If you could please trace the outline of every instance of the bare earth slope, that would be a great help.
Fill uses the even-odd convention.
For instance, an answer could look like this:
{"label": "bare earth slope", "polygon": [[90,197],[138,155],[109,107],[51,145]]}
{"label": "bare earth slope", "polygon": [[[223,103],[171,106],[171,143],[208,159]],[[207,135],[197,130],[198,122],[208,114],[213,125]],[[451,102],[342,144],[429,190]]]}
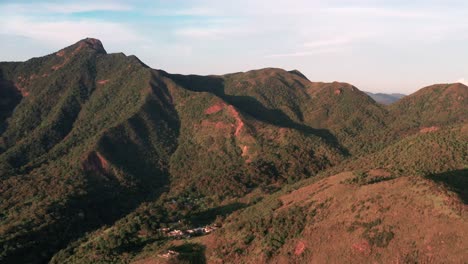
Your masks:
{"label": "bare earth slope", "polygon": [[[468,242],[465,237],[468,231],[468,206],[461,201],[457,195],[436,184],[430,180],[419,177],[403,177],[360,186],[351,182],[355,175],[346,171],[277,197],[281,203],[271,206],[263,201],[252,208],[230,218],[232,222],[226,226],[225,231],[200,240],[207,245],[208,262],[216,263],[222,259],[230,259],[234,263],[388,263],[438,263],[442,260],[446,263],[463,263],[467,258]],[[375,177],[389,175],[385,170],[373,170],[369,172]],[[265,214],[251,214],[252,210],[271,211]],[[277,244],[270,245],[270,239],[278,239]],[[262,224],[267,223],[264,234]],[[283,217],[295,213],[291,218]],[[275,253],[269,253],[273,246]],[[254,234],[253,238],[248,239],[250,234]]]}

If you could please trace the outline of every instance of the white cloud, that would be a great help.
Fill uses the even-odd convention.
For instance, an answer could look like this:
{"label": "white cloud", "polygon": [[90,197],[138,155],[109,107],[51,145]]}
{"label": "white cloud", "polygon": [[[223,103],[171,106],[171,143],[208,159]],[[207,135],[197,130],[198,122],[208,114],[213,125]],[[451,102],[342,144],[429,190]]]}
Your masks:
{"label": "white cloud", "polygon": [[196,38],[213,37],[218,36],[223,33],[223,29],[217,28],[185,28],[175,31],[175,35],[186,37]]}
{"label": "white cloud", "polygon": [[334,46],[338,46],[344,44],[346,44],[352,42],[352,39],[343,37],[337,37],[339,38],[325,39],[321,39],[309,42],[304,43],[303,45],[304,47],[313,48],[325,47]]}
{"label": "white cloud", "polygon": [[338,53],[342,51],[343,51],[343,49],[335,48],[323,48],[325,49],[310,50],[293,52],[289,53],[286,53],[270,54],[263,57],[268,58],[273,58],[292,57],[305,57],[309,56],[316,55],[331,53]]}
{"label": "white cloud", "polygon": [[149,15],[158,16],[201,16],[208,17],[213,16],[217,16],[221,13],[217,9],[205,7],[193,7],[195,8],[175,9],[164,8],[150,9],[152,8],[143,10],[144,13]]}
{"label": "white cloud", "polygon": [[410,18],[434,18],[439,16],[436,13],[425,11],[404,10],[391,8],[373,7],[339,7],[337,8],[327,8],[321,9],[322,12],[331,13],[338,15],[366,16],[379,17],[387,17]]}
{"label": "white cloud", "polygon": [[110,22],[88,20],[76,21],[54,21],[48,22],[33,20],[22,17],[4,17],[0,19],[2,26],[0,29],[0,34],[6,34],[24,36],[49,45],[54,48],[60,48],[75,42],[86,37],[94,37],[102,40],[104,44],[108,43],[115,44],[126,42],[141,41],[143,38],[137,34],[130,28],[122,24]]}
{"label": "white cloud", "polygon": [[53,13],[68,14],[84,12],[97,11],[127,11],[133,8],[129,5],[118,2],[104,1],[83,1],[79,3],[62,3],[58,2],[50,3],[39,3],[5,4],[1,5],[3,12],[11,14],[26,14],[30,13],[34,14],[41,13],[46,13],[48,14]]}
{"label": "white cloud", "polygon": [[302,44],[303,49],[299,51],[287,53],[270,54],[265,56],[265,58],[270,58],[293,57],[303,57],[322,54],[337,53],[342,52],[347,49],[347,47],[353,42],[360,38],[358,37],[354,38],[348,37],[344,37],[326,38],[318,38],[313,41],[305,42],[307,43]]}
{"label": "white cloud", "polygon": [[174,34],[181,37],[192,38],[212,38],[235,37],[249,34],[250,33],[255,33],[254,29],[240,26],[235,27],[229,24],[227,24],[222,26],[218,25],[215,27],[191,27],[181,28],[174,31]]}

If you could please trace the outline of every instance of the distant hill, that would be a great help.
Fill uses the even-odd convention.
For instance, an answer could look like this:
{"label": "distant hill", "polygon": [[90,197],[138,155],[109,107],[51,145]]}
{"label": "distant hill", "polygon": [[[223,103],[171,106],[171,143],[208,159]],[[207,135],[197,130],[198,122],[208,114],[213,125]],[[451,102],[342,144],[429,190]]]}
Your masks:
{"label": "distant hill", "polygon": [[[320,257],[339,256],[339,252],[363,261],[380,261],[387,256],[382,248],[388,246],[400,256],[425,261],[422,242],[418,239],[428,225],[466,226],[465,218],[446,220],[435,218],[419,229],[401,229],[415,224],[423,212],[434,213],[425,199],[450,200],[452,194],[441,194],[437,191],[461,194],[454,204],[464,201],[463,175],[468,164],[466,160],[467,87],[461,84],[446,84],[427,87],[388,106],[380,104],[351,84],[311,82],[300,71],[269,68],[222,75],[183,75],[152,69],[135,57],[119,53],[108,54],[99,39],[87,38],[54,53],[22,62],[0,62],[0,263],[7,263],[106,263],[159,260],[158,254],[170,248],[182,253],[176,258],[181,261],[213,262],[226,256],[239,259],[239,263],[281,261],[297,248],[297,260],[312,260],[312,245],[330,233],[312,231],[353,225],[358,232],[340,233],[343,238],[333,250],[319,244]],[[212,236],[189,238],[187,243],[169,238],[165,232],[174,229],[186,230],[215,223],[221,227]],[[447,242],[448,251],[434,250],[437,261],[451,254],[450,260],[459,261],[461,254],[455,251],[464,246],[450,228],[441,230],[441,236],[455,237]],[[418,214],[415,219],[404,218],[402,194],[416,200],[413,188],[419,184],[427,187],[415,205]],[[315,185],[303,195],[314,197],[310,203],[292,199],[276,200],[287,191],[310,184]],[[364,215],[349,210],[379,196],[386,197],[382,205],[366,207]],[[368,177],[371,170],[385,170],[385,179]],[[445,216],[454,216],[446,205],[438,205]],[[315,183],[316,178],[335,174],[347,176],[338,176]],[[375,219],[369,215],[383,209]],[[415,239],[414,243],[404,237],[404,233]],[[409,178],[380,183],[399,177]],[[374,186],[355,187],[380,182]],[[364,194],[376,191],[371,198]],[[393,196],[384,192],[387,187]]]}
{"label": "distant hill", "polygon": [[406,96],[405,94],[393,93],[389,94],[381,93],[376,93],[366,92],[367,96],[368,95],[377,102],[382,104],[387,105],[391,104],[397,101]]}
{"label": "distant hill", "polygon": [[389,122],[395,131],[410,133],[417,131],[421,129],[434,126],[436,127],[454,124],[466,123],[468,120],[468,87],[458,82],[453,84],[439,84],[426,87],[421,89],[414,93],[403,98],[397,102],[389,106],[389,110],[393,119]]}

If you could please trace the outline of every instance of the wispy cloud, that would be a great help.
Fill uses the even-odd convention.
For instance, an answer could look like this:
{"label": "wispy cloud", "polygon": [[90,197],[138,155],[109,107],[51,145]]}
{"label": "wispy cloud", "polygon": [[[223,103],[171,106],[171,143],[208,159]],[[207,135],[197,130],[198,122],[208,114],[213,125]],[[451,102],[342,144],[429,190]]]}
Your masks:
{"label": "wispy cloud", "polygon": [[227,24],[223,25],[216,24],[216,26],[194,27],[185,27],[177,29],[173,32],[176,36],[195,39],[198,38],[206,38],[217,39],[226,37],[233,38],[240,36],[247,35],[255,32],[255,29],[244,27],[239,25],[235,26],[231,24]]}
{"label": "wispy cloud", "polygon": [[314,55],[318,55],[330,53],[338,53],[343,51],[343,49],[340,49],[335,47],[333,48],[327,48],[315,50],[298,51],[296,52],[284,53],[270,54],[263,57],[268,58],[275,58],[294,57],[305,57]]}
{"label": "wispy cloud", "polygon": [[337,7],[333,8],[325,8],[321,9],[321,12],[332,13],[336,15],[345,15],[360,16],[385,17],[410,18],[433,18],[438,16],[436,13],[428,11],[400,9],[387,7]]}
{"label": "wispy cloud", "polygon": [[334,53],[344,52],[355,40],[359,39],[358,37],[354,38],[352,37],[340,36],[342,37],[324,38],[317,38],[312,41],[308,41],[302,44],[299,51],[284,53],[279,53],[266,55],[265,58],[271,58],[294,57],[303,57],[315,55]]}
{"label": "wispy cloud", "polygon": [[[15,59],[14,52],[18,58],[28,58],[37,47],[43,47],[41,52],[48,52],[75,42],[87,36],[100,38],[109,51],[120,51],[137,54],[148,64],[176,72],[197,73],[219,73],[242,70],[247,67],[261,67],[272,66],[301,68],[305,74],[312,73],[320,80],[340,79],[371,87],[383,85],[388,88],[401,87],[402,91],[426,83],[454,80],[453,73],[467,68],[464,63],[468,58],[466,43],[468,32],[468,2],[459,0],[399,1],[369,0],[248,0],[226,1],[202,0],[171,1],[163,0],[82,0],[68,1],[48,0],[28,1],[0,0],[0,41],[10,44],[0,51],[0,58]],[[342,61],[344,56],[356,66],[351,68],[347,66],[337,67],[336,63]],[[24,36],[27,41],[22,41],[17,36]],[[467,79],[461,79],[465,84]]]}
{"label": "wispy cloud", "polygon": [[39,13],[56,14],[69,14],[85,12],[98,11],[128,11],[132,9],[132,6],[120,2],[102,1],[84,1],[79,3],[62,3],[58,2],[36,3],[24,3],[4,4],[0,4],[5,13],[13,14],[26,13],[35,14]]}
{"label": "wispy cloud", "polygon": [[146,9],[142,10],[145,14],[155,16],[194,16],[207,17],[218,16],[220,15],[220,11],[214,8],[204,7],[195,7],[191,8],[185,8],[181,9],[171,8],[154,8]]}
{"label": "wispy cloud", "polygon": [[325,47],[336,46],[350,43],[352,40],[351,38],[343,37],[336,37],[338,38],[325,39],[321,39],[304,43],[303,46],[309,48],[316,48]]}
{"label": "wispy cloud", "polygon": [[105,42],[116,43],[127,41],[138,41],[143,39],[130,28],[124,25],[117,23],[91,20],[73,21],[40,21],[19,17],[2,17],[0,20],[1,25],[0,30],[0,34],[9,34],[23,36],[45,43],[47,43],[54,47],[60,47],[72,43],[85,37],[94,37],[99,38]]}

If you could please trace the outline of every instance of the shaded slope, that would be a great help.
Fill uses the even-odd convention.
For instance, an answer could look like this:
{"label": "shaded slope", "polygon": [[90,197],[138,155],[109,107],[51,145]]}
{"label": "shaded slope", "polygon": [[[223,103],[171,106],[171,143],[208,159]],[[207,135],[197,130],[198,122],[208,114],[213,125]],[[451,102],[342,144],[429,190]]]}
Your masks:
{"label": "shaded slope", "polygon": [[[14,109],[20,102],[23,96],[22,96],[21,92],[15,85],[12,81],[6,80],[3,79],[3,70],[0,70],[0,128],[0,135],[6,128],[6,119],[11,116]],[[0,153],[4,151],[0,146]],[[0,66],[0,69],[4,69],[4,66]],[[5,143],[0,143],[2,145]]]}
{"label": "shaded slope", "polygon": [[[166,80],[186,89],[173,94],[178,98],[177,108],[181,121],[181,134],[179,138],[179,147],[171,159],[171,172],[175,188],[179,189],[185,186],[192,186],[192,192],[200,192],[205,195],[237,196],[245,193],[251,188],[259,185],[298,179],[312,176],[322,169],[337,163],[342,159],[341,150],[316,133],[281,122],[273,123],[255,114],[249,106],[224,93],[224,82],[221,78],[214,76],[193,76],[171,75],[163,72],[159,72]],[[187,171],[191,171],[191,177],[186,177]],[[207,185],[212,187],[207,190]]]}
{"label": "shaded slope", "polygon": [[[298,127],[322,137],[337,147],[343,149],[345,153],[354,153],[365,151],[364,142],[370,142],[369,138],[377,137],[381,129],[385,128],[384,119],[386,111],[354,86],[344,83],[327,83],[311,82],[300,75],[277,69],[263,69],[240,74],[226,75],[226,94],[232,94],[239,97],[245,96],[252,97],[259,101],[270,112],[257,110],[252,106],[247,107],[255,112],[263,112],[266,117],[286,123],[291,123],[291,127]],[[353,137],[352,142],[348,137]]]}
{"label": "shaded slope", "polygon": [[[267,68],[243,73],[228,74],[223,76],[171,75],[175,82],[193,91],[203,91],[215,94],[245,113],[260,121],[273,125],[291,128],[320,137],[346,154],[350,152],[357,153],[378,147],[371,144],[379,138],[385,128],[386,110],[354,86],[344,83],[325,83],[311,82],[301,74],[273,68]],[[348,139],[353,136],[353,140]]]}
{"label": "shaded slope", "polygon": [[[51,56],[66,57],[71,48],[71,55],[63,66],[39,80],[25,86],[29,94],[18,106],[8,121],[8,127],[2,135],[6,150],[0,157],[2,169],[1,187],[2,203],[1,233],[3,249],[1,256],[3,262],[18,262],[27,263],[47,260],[57,250],[89,230],[111,222],[134,208],[142,201],[156,197],[168,180],[168,158],[175,148],[178,129],[178,120],[174,109],[168,101],[167,91],[153,83],[151,71],[133,58],[118,54],[105,55],[94,40],[88,48],[88,40],[84,40],[61,52],[38,59],[48,66],[33,68],[38,72],[49,71]],[[25,75],[25,68],[32,68],[27,61],[24,66],[18,66],[14,75]]]}

